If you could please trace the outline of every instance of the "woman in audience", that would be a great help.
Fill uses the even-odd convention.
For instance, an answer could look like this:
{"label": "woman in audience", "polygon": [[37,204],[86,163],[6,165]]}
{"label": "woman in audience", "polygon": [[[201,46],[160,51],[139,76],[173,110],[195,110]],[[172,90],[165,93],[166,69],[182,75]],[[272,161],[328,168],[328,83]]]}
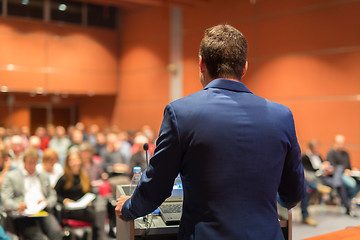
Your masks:
{"label": "woman in audience", "polygon": [[63,170],[62,166],[58,163],[58,155],[55,150],[51,149],[52,148],[48,148],[44,150],[42,158],[42,163],[37,164],[36,168],[37,172],[42,172],[48,175],[49,177],[51,186],[54,187],[58,180],[63,174]]}
{"label": "woman in audience", "polygon": [[70,152],[67,156],[65,161],[64,174],[58,181],[55,187],[56,193],[57,191],[58,202],[63,205],[62,217],[65,219],[71,219],[89,222],[92,222],[93,240],[98,240],[104,239],[103,236],[99,236],[102,231],[99,231],[100,227],[96,220],[94,208],[91,203],[86,207],[82,209],[74,210],[66,209],[69,207],[69,203],[79,200],[82,197],[87,193],[91,192],[91,188],[90,179],[88,175],[82,168],[82,161],[78,152]]}
{"label": "woman in audience", "polygon": [[83,164],[83,168],[87,173],[90,178],[92,187],[93,186],[97,186],[101,183],[103,171],[101,163],[99,162],[94,161],[94,147],[88,142],[84,142],[79,145],[80,154]]}

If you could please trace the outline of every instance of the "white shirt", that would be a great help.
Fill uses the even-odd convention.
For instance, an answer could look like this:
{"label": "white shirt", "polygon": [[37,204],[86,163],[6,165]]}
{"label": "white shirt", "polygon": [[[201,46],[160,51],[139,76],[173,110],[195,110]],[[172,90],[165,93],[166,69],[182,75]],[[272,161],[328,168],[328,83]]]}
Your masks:
{"label": "white shirt", "polygon": [[41,163],[36,165],[36,171],[40,173],[40,172],[45,174],[49,177],[50,183],[50,184],[53,188],[56,184],[58,180],[63,174],[64,173],[63,168],[60,163],[55,163],[53,167],[53,172],[51,173],[45,171],[44,172],[43,167]]}
{"label": "white shirt", "polygon": [[42,192],[41,187],[40,178],[39,180],[38,176],[36,172],[30,175],[25,169],[23,169],[24,179],[25,196],[24,200],[26,204],[28,209],[31,209],[38,205],[39,200],[41,200],[45,198]]}
{"label": "white shirt", "polygon": [[307,154],[310,160],[312,167],[316,170],[321,169],[322,165],[322,162],[319,156],[317,155],[312,154],[309,150],[307,153]]}

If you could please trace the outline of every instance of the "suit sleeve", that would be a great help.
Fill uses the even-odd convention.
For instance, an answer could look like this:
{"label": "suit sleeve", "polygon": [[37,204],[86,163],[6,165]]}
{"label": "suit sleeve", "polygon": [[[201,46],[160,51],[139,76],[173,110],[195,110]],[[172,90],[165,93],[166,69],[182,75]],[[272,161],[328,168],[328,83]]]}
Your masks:
{"label": "suit sleeve", "polygon": [[154,155],[150,160],[149,166],[144,172],[138,185],[132,197],[126,201],[122,209],[122,213],[125,219],[128,220],[134,219],[152,212],[167,198],[171,195],[171,193],[174,181],[179,172],[181,159],[182,155],[179,136],[177,120],[175,112],[170,103],[165,107],[164,116],[159,135]]}
{"label": "suit sleeve", "polygon": [[301,151],[297,140],[293,118],[291,113],[291,118],[290,129],[289,134],[290,142],[286,156],[280,184],[278,192],[279,194],[279,203],[283,206],[289,209],[293,207],[302,200],[305,194],[304,176],[304,172],[301,160]]}
{"label": "suit sleeve", "polygon": [[1,195],[1,199],[5,210],[10,211],[15,210],[18,208],[19,204],[19,202],[15,200],[15,195],[14,188],[13,184],[14,184],[9,173],[7,173],[4,178],[2,186]]}

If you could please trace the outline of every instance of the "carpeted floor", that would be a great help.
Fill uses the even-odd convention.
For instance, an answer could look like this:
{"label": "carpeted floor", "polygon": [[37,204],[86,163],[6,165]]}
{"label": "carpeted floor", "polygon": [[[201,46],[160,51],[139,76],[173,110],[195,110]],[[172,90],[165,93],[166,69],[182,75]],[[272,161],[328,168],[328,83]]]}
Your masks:
{"label": "carpeted floor", "polygon": [[[325,206],[325,209],[321,209],[321,206],[317,205],[311,205],[309,209],[310,216],[318,222],[318,225],[315,227],[306,225],[301,222],[301,212],[299,207],[293,208],[293,240],[299,240],[316,236],[323,234],[340,230],[345,229],[349,227],[360,226],[360,218],[354,218],[349,216],[344,213],[345,209],[339,206]],[[360,217],[360,210],[359,208],[355,210]],[[360,234],[358,238],[360,240]],[[332,238],[328,240],[333,240]]]}

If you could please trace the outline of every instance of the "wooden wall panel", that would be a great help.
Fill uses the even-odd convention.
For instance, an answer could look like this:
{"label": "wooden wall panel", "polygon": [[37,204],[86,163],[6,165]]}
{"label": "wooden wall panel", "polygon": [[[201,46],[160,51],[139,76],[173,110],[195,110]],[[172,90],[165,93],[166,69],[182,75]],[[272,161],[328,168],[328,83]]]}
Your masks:
{"label": "wooden wall panel", "polygon": [[148,124],[154,129],[158,129],[161,123],[162,115],[164,107],[169,101],[169,73],[167,69],[169,62],[169,26],[167,9],[159,8],[152,8],[150,9],[124,14],[121,22],[125,27],[121,28],[120,51],[121,57],[119,61],[119,85],[113,120],[114,123],[119,125],[123,129],[140,129],[143,125]]}
{"label": "wooden wall panel", "polygon": [[[118,32],[110,30],[105,30],[93,28],[85,28],[80,26],[47,24],[42,22],[15,18],[1,18],[0,25],[0,73],[1,85],[5,85],[9,87],[9,91],[22,92],[29,92],[33,91],[38,87],[43,87],[47,92],[52,93],[57,92],[82,94],[90,92],[97,94],[105,94],[116,95],[118,76]],[[9,70],[9,64],[13,68]]]}
{"label": "wooden wall panel", "polygon": [[[358,94],[360,89],[360,68],[353,63],[360,61],[360,52],[355,52],[334,54],[314,55],[290,55],[257,62],[256,80],[258,84],[256,91],[259,94],[269,98],[289,98],[306,97],[345,96]],[[249,66],[251,70],[251,61]]]}

